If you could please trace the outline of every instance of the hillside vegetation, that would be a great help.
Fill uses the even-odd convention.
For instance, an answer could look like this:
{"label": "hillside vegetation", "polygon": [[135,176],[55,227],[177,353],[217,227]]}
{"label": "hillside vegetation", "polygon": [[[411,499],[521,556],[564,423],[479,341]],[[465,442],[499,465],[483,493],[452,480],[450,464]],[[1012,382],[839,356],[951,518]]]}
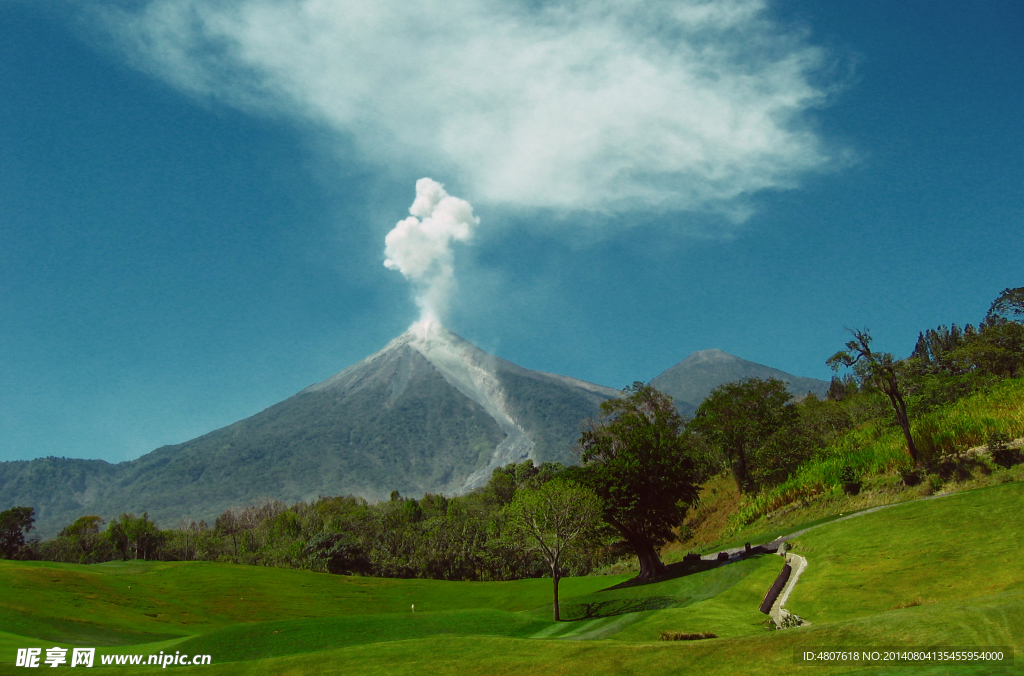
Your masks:
{"label": "hillside vegetation", "polygon": [[[912,463],[906,453],[905,442],[899,430],[881,420],[868,422],[850,431],[828,446],[820,456],[804,464],[785,482],[753,496],[745,496],[731,526],[745,525],[788,506],[822,498],[843,499],[844,494],[843,468],[851,468],[856,476],[865,478],[867,489],[895,483],[909,489],[903,499],[929,492],[947,491],[986,483],[986,479],[997,481],[1017,479],[1019,472],[1002,470],[986,460],[987,450],[980,448],[993,433],[1002,433],[1012,438],[1024,436],[1024,379],[1010,379],[925,414],[911,424],[918,446],[937,459],[931,473],[920,477],[920,487],[904,485],[900,472],[913,470]],[[851,503],[867,506],[863,499]]]}
{"label": "hillside vegetation", "polygon": [[762,531],[872,506],[1021,479],[1024,417],[1024,288],[1004,289],[978,326],[942,326],[922,332],[911,356],[902,359],[872,350],[869,330],[855,330],[845,348],[826,360],[835,370],[848,372],[833,380],[826,397],[792,401],[782,381],[752,378],[718,387],[702,402],[689,426],[736,483],[732,489],[723,477],[706,482],[700,499],[679,531],[681,542],[669,546],[667,554],[676,558],[689,549],[700,551]]}

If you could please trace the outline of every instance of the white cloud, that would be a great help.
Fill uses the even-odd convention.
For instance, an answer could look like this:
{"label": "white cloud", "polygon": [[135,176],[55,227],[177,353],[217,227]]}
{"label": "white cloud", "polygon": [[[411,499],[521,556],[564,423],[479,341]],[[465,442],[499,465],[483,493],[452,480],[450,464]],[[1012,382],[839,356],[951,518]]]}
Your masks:
{"label": "white cloud", "polygon": [[133,5],[98,3],[99,13],[137,64],[187,90],[244,107],[269,107],[326,125],[351,138],[367,161],[456,178],[473,202],[615,213],[639,207],[742,213],[744,198],[764,188],[791,186],[801,174],[829,163],[820,141],[803,120],[806,110],[823,102],[824,92],[810,82],[823,56],[804,36],[769,22],[760,0],[600,0],[557,3],[518,3],[513,0],[220,0],[141,0]]}

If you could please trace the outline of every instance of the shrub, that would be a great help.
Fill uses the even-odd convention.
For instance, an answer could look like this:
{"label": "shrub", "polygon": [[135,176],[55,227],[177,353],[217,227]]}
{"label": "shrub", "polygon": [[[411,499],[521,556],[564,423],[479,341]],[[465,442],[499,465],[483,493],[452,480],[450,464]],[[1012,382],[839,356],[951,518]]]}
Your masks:
{"label": "shrub", "polygon": [[1007,469],[1024,461],[1024,454],[1018,449],[1005,448],[992,452],[991,456],[993,461],[1002,467]]}
{"label": "shrub", "polygon": [[773,631],[803,626],[804,620],[797,615],[784,611],[777,625],[773,618],[769,618],[760,623],[763,626],[769,631]]}
{"label": "shrub", "polygon": [[371,570],[371,564],[369,558],[356,538],[350,534],[324,532],[312,538],[306,548],[305,553],[315,568],[335,574],[347,575],[358,574],[368,574]]}
{"label": "shrub", "polygon": [[843,486],[844,492],[848,495],[858,495],[861,489],[861,483],[853,467],[848,465],[844,465],[840,473],[839,479]]}
{"label": "shrub", "polygon": [[921,483],[923,476],[921,470],[914,468],[906,468],[899,471],[904,484],[909,487],[916,486]]}
{"label": "shrub", "polygon": [[981,468],[984,472],[986,465],[976,457],[971,455],[950,454],[942,456],[931,464],[931,468],[942,480],[947,481],[951,479],[958,481],[965,481],[971,478],[973,468]]}
{"label": "shrub", "polygon": [[1008,434],[997,431],[992,431],[988,436],[987,449],[991,452],[1007,449],[1010,438]]}
{"label": "shrub", "polygon": [[1010,435],[1000,432],[991,432],[988,438],[988,442],[987,446],[993,462],[1007,469],[1024,461],[1024,454],[1018,449],[1012,449],[1007,446],[1010,441]]}

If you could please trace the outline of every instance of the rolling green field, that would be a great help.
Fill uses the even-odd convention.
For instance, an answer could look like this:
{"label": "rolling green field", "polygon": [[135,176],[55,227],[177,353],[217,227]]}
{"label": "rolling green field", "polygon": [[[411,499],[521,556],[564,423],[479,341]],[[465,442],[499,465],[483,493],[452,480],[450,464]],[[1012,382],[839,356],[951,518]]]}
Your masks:
{"label": "rolling green field", "polygon": [[[716,567],[700,565],[676,571],[690,573],[646,585],[627,585],[627,575],[563,579],[561,587],[563,622],[551,622],[550,579],[469,583],[334,576],[311,572],[214,563],[125,562],[85,566],[36,562],[0,561],[0,673],[26,673],[13,665],[18,647],[97,647],[96,673],[151,673],[158,667],[100,666],[100,655],[166,653],[211,654],[212,666],[168,667],[174,672],[211,674],[676,674],[694,671],[709,674],[752,673],[993,674],[1024,672],[1024,569],[1018,557],[1024,542],[1024,484],[1010,484],[898,505],[845,520],[824,523],[793,540],[794,550],[809,563],[787,606],[811,624],[779,631],[767,631],[757,607],[783,564],[778,556],[762,556]],[[892,646],[1012,646],[1018,654],[1015,666],[901,665],[886,667],[794,665],[793,650],[810,646],[865,648]],[[658,641],[660,631],[713,632],[718,638],[695,641]]]}

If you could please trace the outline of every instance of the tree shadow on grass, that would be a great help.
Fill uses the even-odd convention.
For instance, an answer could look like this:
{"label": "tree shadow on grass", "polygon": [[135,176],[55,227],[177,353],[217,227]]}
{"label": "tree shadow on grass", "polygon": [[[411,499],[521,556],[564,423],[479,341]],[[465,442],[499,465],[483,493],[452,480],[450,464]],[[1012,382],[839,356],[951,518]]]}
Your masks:
{"label": "tree shadow on grass", "polygon": [[682,561],[666,565],[664,572],[660,575],[650,579],[644,580],[633,578],[601,590],[599,591],[610,591],[654,584],[710,570],[728,564],[775,554],[774,550],[765,550],[761,547],[756,547],[752,553],[726,561],[710,560]]}
{"label": "tree shadow on grass", "polygon": [[612,599],[604,601],[587,602],[561,606],[562,621],[570,621],[596,619],[644,611],[659,610],[684,605],[685,601],[677,597],[665,596],[656,596],[626,599]]}
{"label": "tree shadow on grass", "polygon": [[722,564],[717,561],[696,560],[698,561],[682,561],[666,565],[664,572],[660,575],[650,579],[644,580],[633,578],[601,590],[606,591],[629,588],[662,582],[706,571],[717,567]]}
{"label": "tree shadow on grass", "polygon": [[[598,601],[586,601],[568,602],[561,605],[562,619],[569,621],[601,618],[644,611],[686,606],[705,597],[699,593],[695,596],[687,595],[668,596],[664,595],[632,598],[616,598]],[[727,564],[728,562],[697,560],[695,561],[683,561],[667,565],[664,572],[655,578],[647,580],[632,579],[603,589],[596,593],[625,589],[663,582],[710,570]],[[770,554],[762,551],[733,559],[731,562],[756,558]]]}

